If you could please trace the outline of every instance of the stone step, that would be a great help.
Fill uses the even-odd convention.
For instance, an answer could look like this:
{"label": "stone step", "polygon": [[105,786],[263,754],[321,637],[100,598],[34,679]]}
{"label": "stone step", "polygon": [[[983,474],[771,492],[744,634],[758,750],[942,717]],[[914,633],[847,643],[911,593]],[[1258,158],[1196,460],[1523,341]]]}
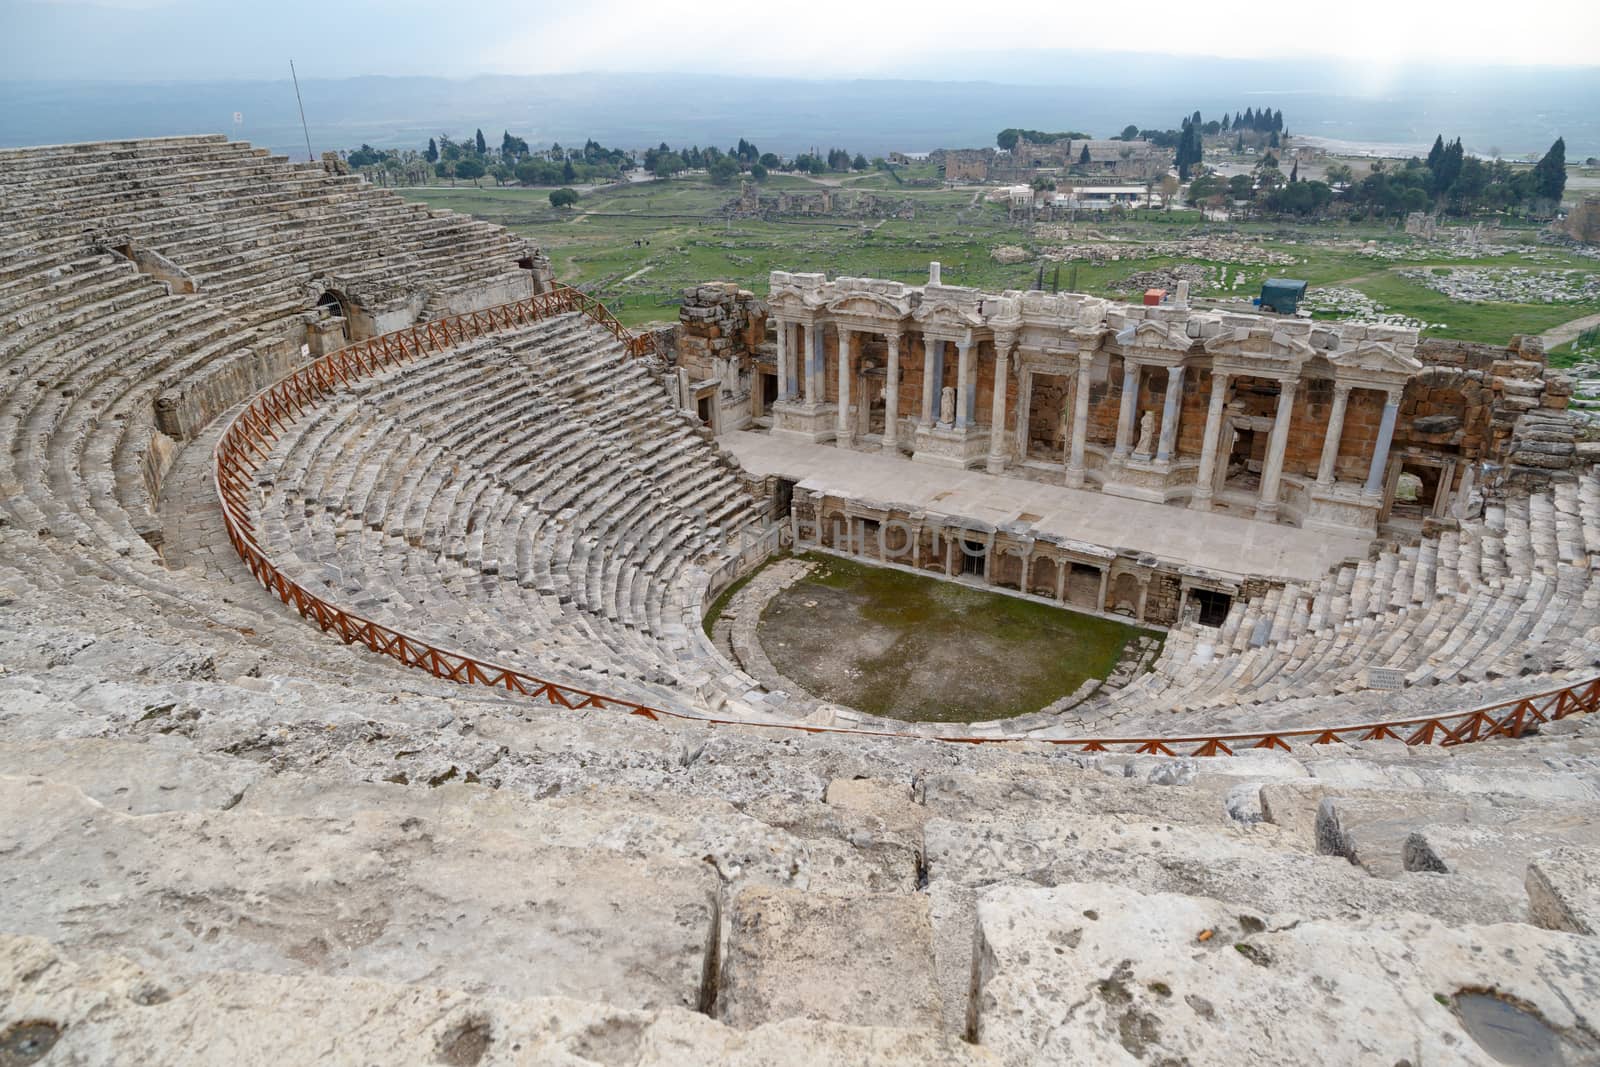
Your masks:
{"label": "stone step", "polygon": [[328,1062],[478,1065],[627,1063],[639,1067],[677,1067],[706,1063],[750,1067],[781,1063],[822,1067],[845,1063],[874,1067],[914,1063],[937,1067],[976,1067],[997,1062],[987,1051],[935,1032],[853,1026],[796,1018],[740,1030],[693,1011],[670,1006],[647,1010],[612,1003],[555,997],[509,999],[443,983],[403,984],[390,977],[279,975],[229,970],[192,975],[159,960],[142,966],[124,956],[102,951],[67,954],[43,939],[0,936],[0,982],[9,994],[0,1011],[0,1045],[24,1062],[147,1063],[225,1062],[253,1067],[305,1061],[309,1049]]}
{"label": "stone step", "polygon": [[1593,987],[1600,973],[1600,941],[1511,925],[1451,927],[1415,914],[1342,922],[1188,895],[1137,892],[1119,884],[1085,883],[1046,888],[1004,887],[987,893],[978,904],[978,935],[968,1036],[1010,1065],[1096,1062],[1279,1063],[1306,1059],[1332,1063],[1409,1063],[1584,1062],[1594,1056],[1600,999],[1573,994]]}

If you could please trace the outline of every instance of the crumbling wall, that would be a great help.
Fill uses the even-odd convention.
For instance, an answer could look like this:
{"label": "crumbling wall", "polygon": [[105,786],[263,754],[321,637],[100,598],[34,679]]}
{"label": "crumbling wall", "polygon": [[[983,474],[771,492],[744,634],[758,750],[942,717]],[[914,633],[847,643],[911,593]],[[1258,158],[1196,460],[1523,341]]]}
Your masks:
{"label": "crumbling wall", "polygon": [[1575,428],[1566,412],[1574,388],[1570,378],[1547,368],[1542,341],[1534,336],[1516,335],[1504,346],[1436,339],[1420,341],[1416,355],[1430,366],[1418,378],[1436,389],[1459,389],[1467,408],[1463,419],[1461,453],[1469,459],[1490,464],[1486,489],[1515,485],[1536,489],[1578,465]]}
{"label": "crumbling wall", "polygon": [[[758,350],[765,345],[768,311],[765,303],[733,283],[715,282],[684,289],[678,324],[673,340],[675,364],[679,377],[698,398],[709,388],[715,392],[717,412],[715,426],[719,433],[746,427],[753,421],[751,392],[755,385]],[[685,396],[684,407],[694,407]]]}

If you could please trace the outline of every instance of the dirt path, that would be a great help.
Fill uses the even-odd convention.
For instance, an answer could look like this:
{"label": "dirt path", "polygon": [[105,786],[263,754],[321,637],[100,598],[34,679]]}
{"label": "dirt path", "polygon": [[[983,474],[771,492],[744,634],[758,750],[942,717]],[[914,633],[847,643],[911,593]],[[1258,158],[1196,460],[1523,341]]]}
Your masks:
{"label": "dirt path", "polygon": [[1557,326],[1541,334],[1540,338],[1547,351],[1557,346],[1573,340],[1586,330],[1600,326],[1600,314],[1592,314]]}

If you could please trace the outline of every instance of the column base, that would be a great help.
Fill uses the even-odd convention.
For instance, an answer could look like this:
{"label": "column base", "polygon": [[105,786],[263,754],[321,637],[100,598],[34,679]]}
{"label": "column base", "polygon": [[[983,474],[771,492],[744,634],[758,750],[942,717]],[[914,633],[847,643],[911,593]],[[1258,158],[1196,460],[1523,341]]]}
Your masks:
{"label": "column base", "polygon": [[1101,491],[1113,495],[1157,503],[1167,503],[1180,499],[1186,495],[1193,483],[1194,469],[1193,462],[1175,466],[1170,463],[1159,463],[1151,459],[1135,455],[1119,465],[1112,466],[1106,473]]}
{"label": "column base", "polygon": [[777,402],[772,407],[773,426],[770,435],[776,438],[815,443],[820,443],[833,440],[837,432],[837,412],[834,405],[819,405]]}
{"label": "column base", "polygon": [[1309,495],[1309,509],[1302,523],[1303,528],[1338,534],[1372,536],[1376,533],[1378,515],[1381,510],[1381,498],[1367,496],[1349,487],[1335,484],[1314,486]]}
{"label": "column base", "polygon": [[1261,502],[1256,505],[1254,515],[1257,520],[1276,522],[1279,511],[1279,504],[1275,502]]}
{"label": "column base", "polygon": [[1086,470],[1082,468],[1074,468],[1069,466],[1065,471],[1064,485],[1069,488],[1080,489],[1084,487],[1086,480]]}
{"label": "column base", "polygon": [[1214,509],[1213,495],[1209,492],[1203,495],[1196,493],[1191,499],[1189,506],[1191,510],[1208,512]]}
{"label": "column base", "polygon": [[970,469],[985,464],[988,448],[988,431],[976,428],[960,430],[950,426],[918,427],[915,438],[915,451],[913,457],[915,461],[953,468]]}

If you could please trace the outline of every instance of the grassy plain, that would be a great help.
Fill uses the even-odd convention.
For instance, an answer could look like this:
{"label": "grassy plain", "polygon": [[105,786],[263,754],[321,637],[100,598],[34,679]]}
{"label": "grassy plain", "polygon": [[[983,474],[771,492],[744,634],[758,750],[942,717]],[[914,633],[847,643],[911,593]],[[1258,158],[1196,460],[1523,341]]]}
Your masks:
{"label": "grassy plain", "polygon": [[[913,283],[925,280],[928,260],[941,260],[947,281],[996,290],[1031,286],[1047,248],[1061,241],[1008,218],[1004,208],[984,201],[982,189],[913,186],[905,180],[930,176],[913,169],[901,172],[901,183],[885,172],[823,180],[774,174],[765,190],[855,189],[915,203],[915,219],[788,218],[769,220],[727,218],[726,207],[738,191],[696,176],[589,190],[573,210],[551,209],[547,189],[457,186],[400,190],[404,196],[500,223],[540,244],[552,258],[557,278],[599,294],[626,324],[675,319],[682,289],[705,280],[730,280],[763,294],[772,269],[891,278]],[[1147,243],[1206,236],[1247,238],[1261,247],[1293,255],[1299,261],[1291,266],[1256,266],[1161,256],[1061,263],[1060,286],[1098,295],[1127,298],[1112,286],[1132,273],[1189,262],[1229,268],[1230,295],[1249,297],[1268,274],[1305,278],[1314,287],[1342,286],[1360,290],[1392,311],[1435,325],[1428,334],[1495,343],[1518,333],[1534,333],[1600,311],[1600,302],[1557,304],[1473,304],[1455,301],[1398,274],[1409,266],[1499,266],[1595,269],[1596,263],[1544,245],[1536,253],[1473,259],[1450,252],[1447,244],[1407,240],[1393,223],[1293,222],[1206,223],[1196,211],[1137,211],[1116,219],[1102,213],[1081,213],[1071,240]],[[1023,248],[1028,259],[1002,265],[990,253],[1002,244]],[[1534,245],[1536,233],[1512,230],[1495,239],[1496,243]],[[1368,240],[1401,253],[1398,259],[1375,258],[1360,251]],[[1056,278],[1056,263],[1045,264],[1046,286]]]}

